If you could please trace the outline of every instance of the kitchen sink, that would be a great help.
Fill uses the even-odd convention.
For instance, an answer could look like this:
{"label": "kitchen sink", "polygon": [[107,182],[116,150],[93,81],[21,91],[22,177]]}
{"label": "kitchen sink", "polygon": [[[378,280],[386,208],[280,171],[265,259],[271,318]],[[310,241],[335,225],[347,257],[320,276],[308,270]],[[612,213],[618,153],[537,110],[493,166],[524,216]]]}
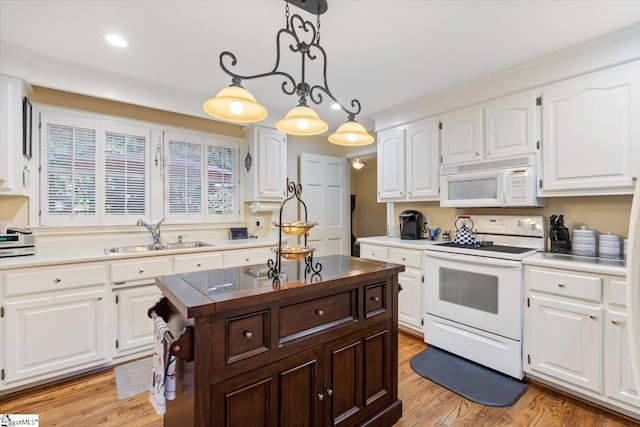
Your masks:
{"label": "kitchen sink", "polygon": [[211,247],[213,245],[200,241],[192,241],[190,242],[179,242],[162,244],[156,245],[157,244],[125,246],[115,247],[109,247],[105,248],[105,254],[116,254],[139,253],[156,251],[167,250],[188,249],[206,247]]}

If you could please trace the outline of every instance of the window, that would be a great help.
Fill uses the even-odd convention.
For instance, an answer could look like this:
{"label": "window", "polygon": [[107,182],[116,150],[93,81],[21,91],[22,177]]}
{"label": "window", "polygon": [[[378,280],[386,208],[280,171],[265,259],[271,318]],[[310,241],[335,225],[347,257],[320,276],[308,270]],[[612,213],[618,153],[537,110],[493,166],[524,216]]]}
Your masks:
{"label": "window", "polygon": [[239,220],[237,181],[237,143],[220,138],[199,138],[175,134],[165,134],[167,157],[167,180],[165,190],[169,196],[166,207],[167,217],[177,222],[214,222]]}
{"label": "window", "polygon": [[96,141],[97,135],[95,123],[89,122],[84,123],[59,120],[52,122],[45,122],[43,128],[46,144],[43,166],[43,199],[41,205],[43,222],[47,225],[91,224],[97,222],[97,215],[96,184],[97,180],[96,165]]}
{"label": "window", "polygon": [[107,222],[112,222],[115,217],[127,223],[131,223],[135,218],[147,218],[149,201],[149,174],[147,162],[149,147],[149,130],[129,128],[119,128],[115,126],[105,127],[104,136],[104,213],[107,218]]}
{"label": "window", "polygon": [[148,221],[165,217],[168,223],[193,223],[238,221],[240,219],[237,170],[238,154],[238,141],[230,138],[214,137],[194,133],[184,134],[165,133],[151,125],[125,121],[105,120],[91,114],[77,113],[42,107],[42,157],[42,170],[40,184],[40,225],[49,226],[134,224],[138,218]]}

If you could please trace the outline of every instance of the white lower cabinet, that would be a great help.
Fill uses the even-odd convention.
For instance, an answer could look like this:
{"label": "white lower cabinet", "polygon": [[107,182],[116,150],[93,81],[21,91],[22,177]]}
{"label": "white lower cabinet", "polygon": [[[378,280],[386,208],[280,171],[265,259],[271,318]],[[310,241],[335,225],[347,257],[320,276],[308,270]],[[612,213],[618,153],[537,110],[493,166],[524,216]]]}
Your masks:
{"label": "white lower cabinet", "polygon": [[3,302],[4,313],[3,332],[4,337],[3,350],[2,387],[8,388],[63,375],[102,364],[109,361],[110,357],[106,349],[107,323],[106,288],[101,286],[58,292],[52,292],[35,296],[8,299]]}
{"label": "white lower cabinet", "polygon": [[153,345],[154,323],[148,316],[148,311],[162,296],[161,292],[153,282],[147,285],[140,285],[128,288],[117,288],[114,293],[114,298],[116,305],[116,323],[117,325],[114,357],[137,352],[143,350],[148,350]]}
{"label": "white lower cabinet", "polygon": [[365,243],[361,243],[360,250],[360,257],[380,261],[401,264],[405,266],[405,271],[398,274],[398,282],[402,288],[398,296],[398,322],[400,326],[411,331],[421,335],[423,334],[423,311],[422,309],[424,276],[422,267],[424,250],[418,249],[408,249],[379,245]]}
{"label": "white lower cabinet", "polygon": [[269,259],[275,256],[269,247],[265,248],[243,249],[225,251],[223,264],[225,268],[229,268],[243,266],[263,264],[266,265],[268,260]]}
{"label": "white lower cabinet", "polygon": [[527,376],[557,386],[567,391],[640,420],[640,396],[632,375],[628,340],[624,277],[532,265],[525,265],[525,294],[526,300],[524,338],[524,370]]}

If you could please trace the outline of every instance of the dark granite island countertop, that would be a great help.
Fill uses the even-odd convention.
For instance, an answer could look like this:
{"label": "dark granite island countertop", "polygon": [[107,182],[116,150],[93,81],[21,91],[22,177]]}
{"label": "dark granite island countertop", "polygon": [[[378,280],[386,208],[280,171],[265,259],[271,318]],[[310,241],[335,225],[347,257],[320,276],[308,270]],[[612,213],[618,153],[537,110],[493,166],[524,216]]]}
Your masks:
{"label": "dark granite island countertop", "polygon": [[166,320],[175,338],[187,331],[180,343],[191,348],[191,361],[178,359],[177,399],[168,402],[164,425],[231,426],[330,426],[392,426],[402,414],[402,404],[397,395],[397,320],[398,274],[404,270],[404,266],[344,256],[328,256],[314,259],[323,266],[319,274],[305,274],[305,262],[284,262],[279,285],[267,277],[267,264],[160,277],[156,283],[166,298],[155,310]]}

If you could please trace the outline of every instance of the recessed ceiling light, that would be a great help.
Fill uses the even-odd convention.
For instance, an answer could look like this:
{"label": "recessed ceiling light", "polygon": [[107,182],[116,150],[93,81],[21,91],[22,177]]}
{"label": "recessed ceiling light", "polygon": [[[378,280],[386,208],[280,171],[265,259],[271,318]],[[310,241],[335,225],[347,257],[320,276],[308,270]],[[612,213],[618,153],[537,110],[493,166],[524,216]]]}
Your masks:
{"label": "recessed ceiling light", "polygon": [[109,34],[105,36],[106,41],[111,44],[118,47],[126,47],[128,44],[127,40],[120,36],[115,34]]}

